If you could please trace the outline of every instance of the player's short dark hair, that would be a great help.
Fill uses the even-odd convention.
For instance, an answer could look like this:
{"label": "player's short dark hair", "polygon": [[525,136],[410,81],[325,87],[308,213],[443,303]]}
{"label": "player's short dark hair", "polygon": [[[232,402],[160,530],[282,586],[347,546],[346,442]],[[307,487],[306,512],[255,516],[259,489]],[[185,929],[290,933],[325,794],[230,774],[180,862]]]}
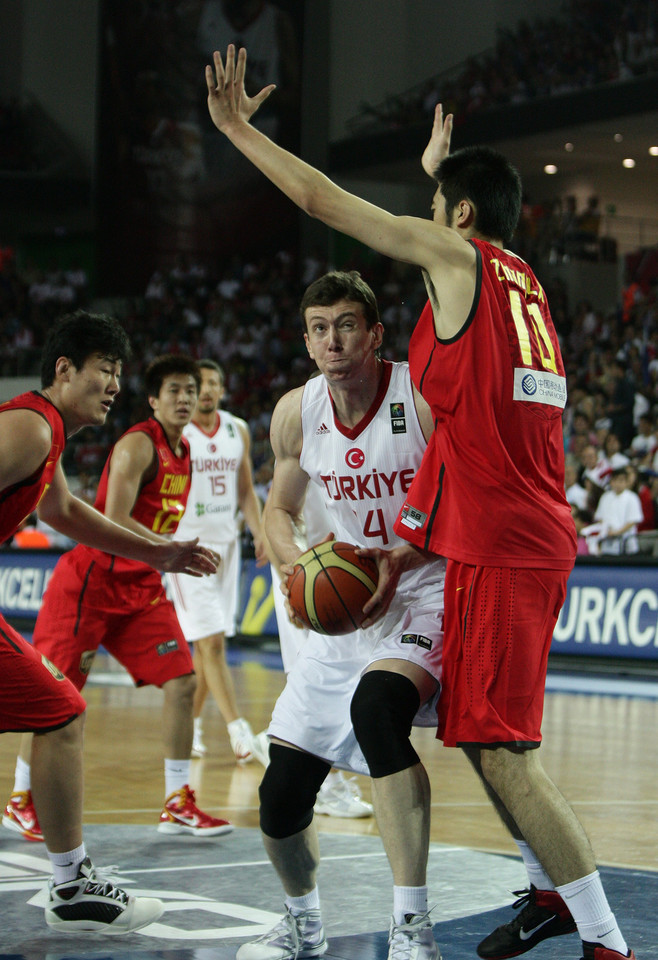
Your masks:
{"label": "player's short dark hair", "polygon": [[158,397],[160,393],[164,379],[169,376],[177,374],[183,374],[192,376],[196,384],[198,394],[201,384],[201,376],[198,362],[185,354],[165,354],[154,358],[148,366],[144,375],[146,390],[149,397]]}
{"label": "player's short dark hair", "polygon": [[48,332],[42,351],[41,366],[41,387],[49,387],[54,383],[56,363],[60,357],[67,357],[77,370],[81,369],[89,358],[94,355],[105,357],[114,362],[125,362],[131,357],[131,346],[126,332],[116,319],[107,315],[90,313],[82,309],[72,313],[63,315],[57,319]]}
{"label": "player's short dark hair", "polygon": [[217,362],[209,358],[205,358],[198,361],[198,365],[200,369],[207,369],[212,370],[218,373],[221,385],[225,385],[225,374],[221,365]]}
{"label": "player's short dark hair", "polygon": [[302,298],[300,306],[300,315],[304,329],[307,330],[305,315],[307,308],[314,306],[331,306],[341,300],[348,300],[363,305],[367,328],[371,329],[375,323],[380,322],[378,304],[374,293],[370,287],[363,279],[358,271],[333,271],[318,278],[307,288]]}
{"label": "player's short dark hair", "polygon": [[445,201],[446,217],[451,221],[453,211],[461,200],[468,199],[475,205],[475,229],[485,238],[502,240],[505,245],[511,241],[520,216],[522,200],[522,187],[519,173],[509,160],[496,150],[485,146],[472,146],[458,150],[444,158],[439,165],[435,175]]}

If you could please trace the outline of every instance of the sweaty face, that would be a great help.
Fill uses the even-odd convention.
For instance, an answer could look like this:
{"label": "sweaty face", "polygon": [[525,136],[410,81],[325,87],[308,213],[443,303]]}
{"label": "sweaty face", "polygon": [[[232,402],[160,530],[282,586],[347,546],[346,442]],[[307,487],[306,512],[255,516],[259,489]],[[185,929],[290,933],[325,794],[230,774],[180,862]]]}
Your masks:
{"label": "sweaty face", "polygon": [[122,366],[121,362],[98,354],[92,354],[79,370],[69,363],[66,374],[68,378],[66,397],[66,408],[63,413],[69,434],[85,425],[99,426],[103,424],[120,389],[119,382]]}
{"label": "sweaty face", "polygon": [[184,427],[191,420],[197,401],[197,388],[196,383],[192,375],[185,373],[174,373],[165,377],[157,397],[150,397],[149,401],[156,417],[166,429],[175,429]]}
{"label": "sweaty face", "polygon": [[381,323],[376,323],[368,330],[362,304],[346,300],[342,300],[330,306],[310,306],[305,312],[306,332],[304,336],[309,355],[316,363],[320,371],[331,381],[346,380],[355,375],[367,363],[371,361],[377,348],[381,345],[383,328]]}
{"label": "sweaty face", "polygon": [[197,411],[203,413],[210,413],[218,408],[220,401],[224,394],[224,388],[219,373],[214,370],[201,367],[201,386],[198,397],[197,406]]}

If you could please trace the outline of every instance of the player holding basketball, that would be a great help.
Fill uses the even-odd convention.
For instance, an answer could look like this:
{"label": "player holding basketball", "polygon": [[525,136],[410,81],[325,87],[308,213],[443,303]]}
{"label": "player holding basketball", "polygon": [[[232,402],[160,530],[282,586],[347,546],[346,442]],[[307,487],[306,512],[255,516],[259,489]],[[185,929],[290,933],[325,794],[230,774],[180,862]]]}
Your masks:
{"label": "player holding basketball", "polygon": [[[138,686],[153,684],[164,692],[163,719],[165,801],[158,828],[163,833],[211,837],[232,831],[230,823],[198,810],[189,782],[192,735],[192,708],[195,680],[191,655],[170,601],[166,597],[159,572],[146,562],[125,560],[96,542],[93,547],[80,545],[60,558],[49,582],[32,636],[36,650],[54,662],[79,691],[85,686],[97,650],[102,644],[129,672]],[[153,360],[145,372],[146,391],[154,416],[133,426],[115,443],[104,466],[95,503],[96,510],[156,544],[168,544],[184,511],[190,484],[190,449],[182,434],[194,411],[201,376],[195,361],[183,355],[166,355]],[[27,745],[22,743],[14,795],[31,789]],[[12,799],[5,814],[11,825]],[[31,839],[40,839],[37,827],[32,829]]]}
{"label": "player holding basketball", "polygon": [[[618,960],[632,955],[608,905],[587,837],[569,806],[544,771],[538,757],[546,664],[553,630],[576,553],[575,534],[564,495],[561,414],[566,400],[565,379],[557,339],[543,291],[528,266],[503,248],[517,225],[521,202],[519,175],[501,155],[485,148],[471,148],[448,156],[452,118],[443,119],[438,105],[432,136],[423,156],[423,167],[439,183],[432,202],[432,220],[395,216],[339,188],[318,171],[281,148],[251,126],[248,120],[274,89],[272,84],[250,99],[244,91],[246,51],[229,46],[225,66],[218,52],[206,73],[209,112],[217,128],[284,193],[306,212],[387,256],[421,266],[430,298],[411,342],[410,360],[415,383],[429,400],[436,426],[421,470],[396,529],[415,543],[448,556],[445,657],[439,733],[446,744],[463,746],[536,879],[522,914],[479,945],[482,957],[498,958],[520,954],[545,938],[579,928],[585,960]],[[372,604],[373,617],[385,609],[390,592],[385,571]],[[466,675],[475,669],[478,685],[468,687],[473,703],[466,706]],[[477,647],[477,632],[489,641]],[[518,683],[512,690],[506,681],[511,675]]]}
{"label": "player holding basketball", "polygon": [[[439,958],[427,912],[426,870],[429,844],[430,790],[427,774],[409,739],[413,723],[434,725],[441,664],[441,632],[444,562],[435,558],[424,567],[403,573],[387,616],[369,629],[331,638],[311,631],[290,666],[285,688],[274,708],[270,728],[270,762],[260,788],[260,822],[266,849],[286,892],[286,916],[270,933],[238,950],[239,960],[321,955],[326,949],[316,876],[320,861],[313,812],[317,794],[332,766],[371,776],[375,814],[394,878],[393,911],[390,934],[391,956],[402,957],[407,946],[419,960]],[[306,290],[300,306],[306,345],[321,374],[281,398],[273,413],[270,436],[277,464],[264,514],[266,535],[284,575],[303,551],[299,533],[307,487],[314,486],[326,506],[329,526],[338,539],[372,549],[395,578],[400,554],[419,554],[393,534],[392,525],[422,457],[432,427],[428,407],[412,387],[407,363],[393,364],[378,358],[383,332],[374,293],[358,274],[334,272],[318,279]]]}
{"label": "player holding basketball", "polygon": [[171,595],[183,633],[194,649],[194,663],[197,680],[194,702],[194,733],[192,756],[202,756],[207,752],[202,737],[202,710],[209,688],[227,726],[230,742],[238,763],[245,763],[257,758],[266,766],[268,745],[264,734],[254,735],[249,722],[239,714],[231,674],[226,661],[225,639],[235,633],[240,563],[238,516],[241,511],[254,539],[257,564],[261,566],[265,559],[261,536],[261,505],[254,488],[248,427],[245,421],[218,407],[225,393],[223,370],[214,360],[199,360],[201,386],[194,416],[183,432],[191,448],[192,478],[187,507],[173,539],[185,539],[198,533],[223,558],[215,576],[196,580],[175,575],[170,577]]}
{"label": "player holding basketball", "polygon": [[[345,777],[342,770],[332,769],[321,785],[314,808],[315,813],[338,818],[355,819],[367,818],[373,816],[373,805],[363,799],[360,788],[355,777]],[[276,559],[270,548],[274,607],[284,672],[289,672],[298,654],[305,646],[309,639],[309,628],[299,623],[293,623],[289,616],[287,603],[281,588],[281,577]],[[308,484],[302,512],[305,541],[312,545],[326,539],[331,532],[329,515],[325,506],[326,495],[316,484]]]}
{"label": "player holding basketball", "polygon": [[[122,327],[111,318],[81,311],[61,318],[50,328],[42,353],[42,390],[20,395],[0,406],[0,542],[6,541],[38,504],[40,517],[66,535],[160,569],[179,570],[198,574],[212,572],[217,564],[209,552],[193,543],[154,542],[140,532],[124,529],[70,493],[59,461],[67,438],[86,425],[103,425],[118,393],[122,364],[130,355],[129,341]],[[46,923],[64,932],[130,932],[158,920],[163,908],[159,900],[132,897],[96,875],[82,839],[82,742],[86,703],[71,682],[0,616],[0,731],[33,731],[31,760],[33,775],[34,806],[26,794],[19,814],[35,823],[38,814],[54,876],[50,884],[46,913]]]}

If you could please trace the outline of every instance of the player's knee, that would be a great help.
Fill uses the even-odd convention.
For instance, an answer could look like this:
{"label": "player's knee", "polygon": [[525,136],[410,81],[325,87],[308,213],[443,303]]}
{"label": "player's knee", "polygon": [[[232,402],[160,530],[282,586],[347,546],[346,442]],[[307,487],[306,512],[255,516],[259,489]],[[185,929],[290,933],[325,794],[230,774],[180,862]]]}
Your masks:
{"label": "player's knee", "polygon": [[259,788],[260,806],[260,827],[265,835],[274,839],[284,839],[305,829],[313,820],[313,809],[319,788],[330,770],[330,765],[324,761],[307,753],[275,743],[270,743],[270,761]]}
{"label": "player's knee", "polygon": [[191,673],[168,680],[163,685],[163,689],[165,696],[168,700],[183,701],[189,701],[190,710],[197,684],[196,674]]}
{"label": "player's knee", "polygon": [[35,741],[38,749],[42,744],[47,743],[48,749],[58,752],[62,752],[66,750],[82,750],[84,728],[86,717],[86,709],[63,725],[49,731],[35,731],[30,747],[30,751],[34,749]]}
{"label": "player's knee", "polygon": [[203,657],[211,657],[216,658],[225,655],[225,633],[217,633],[197,640],[196,643]]}
{"label": "player's knee", "polygon": [[482,745],[480,752],[480,762],[481,776],[491,788],[503,799],[511,792],[520,794],[531,792],[539,770],[544,777],[543,770],[539,765],[535,750],[529,750],[519,745],[506,744],[493,746]]}
{"label": "player's knee", "polygon": [[406,677],[389,671],[374,670],[363,675],[351,701],[351,718],[356,737],[366,760],[372,777],[379,778],[399,772],[412,766],[419,762],[419,758],[409,739],[413,720],[420,705],[420,696],[413,682]]}

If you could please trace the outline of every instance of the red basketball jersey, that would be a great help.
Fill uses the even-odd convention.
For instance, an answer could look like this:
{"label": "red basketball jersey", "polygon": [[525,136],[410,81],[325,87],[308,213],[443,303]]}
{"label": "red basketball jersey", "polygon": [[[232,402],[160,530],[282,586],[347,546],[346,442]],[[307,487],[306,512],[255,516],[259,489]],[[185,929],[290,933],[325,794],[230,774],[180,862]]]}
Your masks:
{"label": "red basketball jersey", "polygon": [[[153,443],[157,458],[157,474],[141,488],[131,513],[133,518],[153,532],[166,536],[173,535],[184,512],[190,488],[190,449],[187,439],[180,438],[184,453],[179,457],[172,449],[162,426],[156,418],[150,418],[131,427],[123,436],[139,431],[148,434]],[[111,466],[113,449],[107,459],[100,481],[94,506],[101,512],[105,512],[108,482]],[[136,561],[112,556],[112,570],[146,566]],[[94,554],[102,555],[102,551],[94,550]]]}
{"label": "red basketball jersey", "polygon": [[396,533],[419,546],[467,564],[491,566],[531,566],[569,570],[574,562],[576,547],[575,529],[564,491],[564,454],[561,416],[566,402],[566,382],[559,345],[543,289],[526,263],[511,253],[480,240],[472,240],[477,256],[476,292],[470,314],[459,333],[447,341],[436,337],[432,307],[428,301],[411,338],[409,354],[412,379],[434,412],[435,430],[395,526]]}
{"label": "red basketball jersey", "polygon": [[31,409],[44,417],[51,429],[51,449],[43,463],[31,476],[8,488],[0,493],[0,542],[4,542],[17,530],[23,520],[35,509],[51,482],[66,442],[64,423],[59,410],[45,397],[36,391],[22,394],[0,405],[0,413],[14,409]]}

